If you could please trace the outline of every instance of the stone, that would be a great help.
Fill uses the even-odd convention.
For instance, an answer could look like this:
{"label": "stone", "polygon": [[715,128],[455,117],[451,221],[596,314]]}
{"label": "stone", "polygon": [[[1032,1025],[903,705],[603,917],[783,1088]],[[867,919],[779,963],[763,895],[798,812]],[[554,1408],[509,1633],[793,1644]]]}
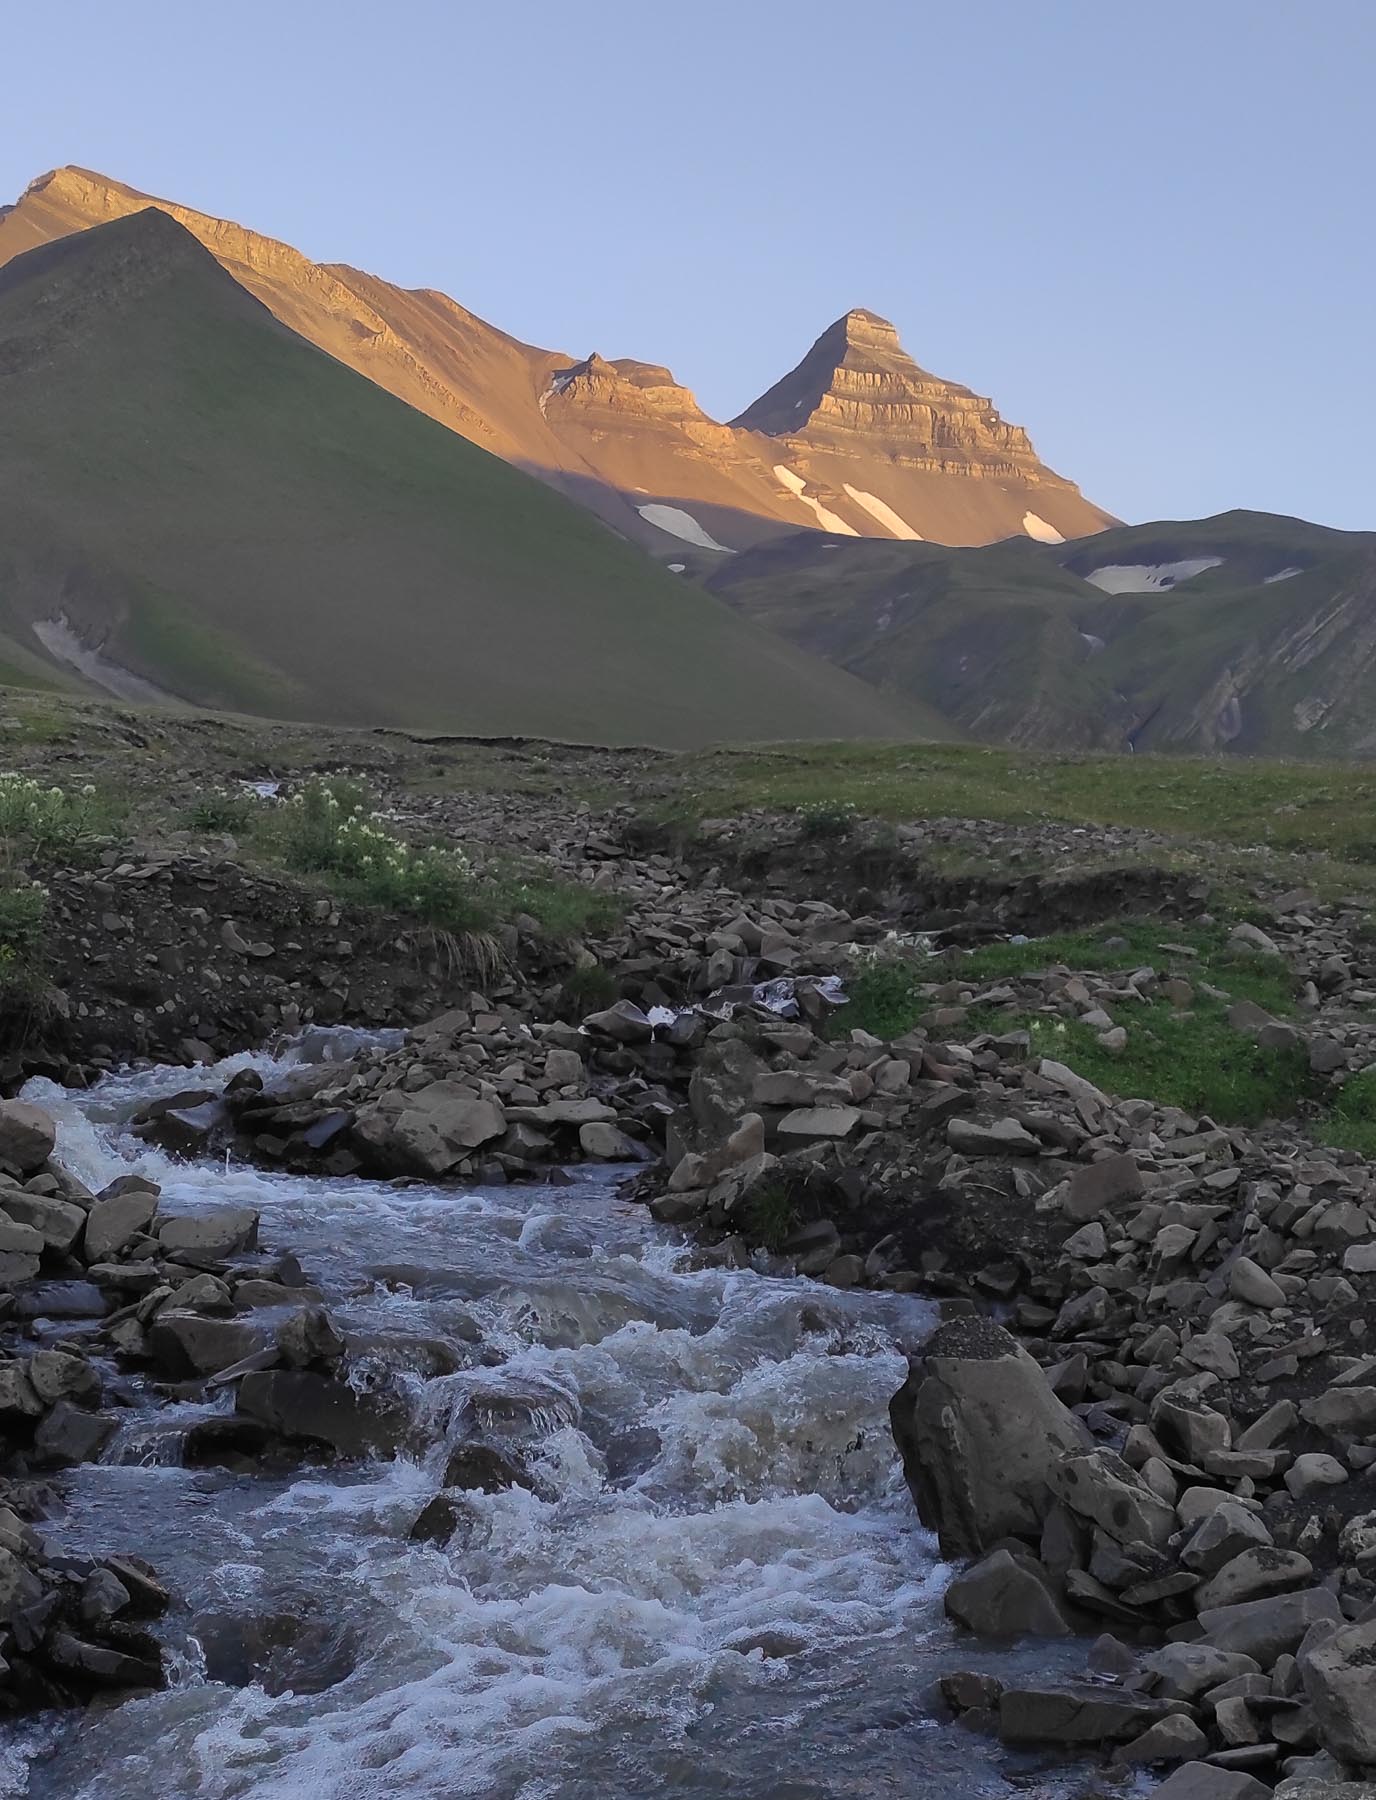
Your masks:
{"label": "stone", "polygon": [[593,1160],[603,1162],[636,1161],[640,1157],[636,1147],[616,1126],[605,1122],[597,1121],[585,1124],[579,1128],[579,1144],[583,1154]]}
{"label": "stone", "polygon": [[1249,1305],[1267,1309],[1286,1305],[1286,1296],[1274,1279],[1249,1258],[1244,1256],[1234,1262],[1228,1273],[1229,1291],[1233,1297]]}
{"label": "stone", "polygon": [[1343,1485],[1349,1480],[1349,1472],[1335,1457],[1324,1453],[1307,1453],[1298,1456],[1284,1477],[1286,1486],[1293,1498],[1300,1500],[1323,1487]]}
{"label": "stone", "polygon": [[1006,1744],[1049,1743],[1085,1745],[1129,1742],[1163,1717],[1177,1710],[1178,1703],[1098,1687],[1069,1685],[1055,1688],[1007,1688],[1000,1697],[998,1711],[999,1735]]}
{"label": "stone", "polygon": [[946,1137],[951,1148],[967,1156],[1026,1155],[1039,1155],[1043,1147],[1041,1141],[1015,1120],[1005,1118],[986,1124],[959,1116],[947,1120]]}
{"label": "stone", "polygon": [[1182,1714],[1173,1714],[1159,1720],[1139,1736],[1121,1747],[1116,1754],[1116,1760],[1128,1765],[1144,1765],[1181,1762],[1201,1756],[1208,1750],[1208,1736],[1194,1721]]}
{"label": "stone", "polygon": [[164,1218],[159,1227],[158,1238],[164,1253],[190,1261],[221,1261],[241,1250],[251,1248],[256,1242],[260,1214],[255,1209],[240,1207],[221,1207],[201,1212]]}
{"label": "stone", "polygon": [[1242,1676],[1260,1674],[1260,1666],[1254,1658],[1237,1652],[1226,1652],[1204,1644],[1181,1642],[1168,1644],[1154,1651],[1145,1659],[1143,1667],[1160,1677],[1160,1692],[1170,1697],[1189,1699]]}
{"label": "stone", "polygon": [[71,1251],[86,1224],[86,1213],[80,1206],[53,1197],[14,1191],[0,1192],[0,1208],[9,1219],[29,1228],[38,1234],[42,1246],[63,1253]]}
{"label": "stone", "polygon": [[1153,1792],[1152,1800],[1271,1800],[1271,1788],[1244,1771],[1231,1770],[1197,1761],[1184,1764]]}
{"label": "stone", "polygon": [[853,1106],[801,1107],[793,1110],[781,1119],[776,1129],[781,1139],[790,1140],[794,1145],[844,1139],[852,1134],[860,1121],[860,1111]]}
{"label": "stone", "polygon": [[1010,1534],[1035,1539],[1052,1504],[1050,1473],[1062,1454],[1087,1449],[1086,1430],[1054,1395],[1041,1368],[1002,1327],[972,1315],[941,1325],[911,1365],[908,1379],[890,1403],[891,1425],[920,1517],[937,1535],[947,1558],[979,1555]]}
{"label": "stone", "polygon": [[1043,1058],[1039,1061],[1037,1072],[1043,1081],[1074,1099],[1086,1101],[1102,1106],[1108,1106],[1108,1097],[1092,1083],[1080,1076],[1066,1065],[1052,1059]]}
{"label": "stone", "polygon": [[32,1455],[37,1466],[48,1468],[66,1468],[96,1460],[115,1430],[115,1419],[76,1407],[64,1399],[52,1407],[35,1431]]}
{"label": "stone", "polygon": [[156,1192],[135,1191],[96,1200],[86,1217],[83,1254],[87,1262],[94,1264],[114,1259],[137,1237],[149,1231],[156,1212],[159,1198]]}
{"label": "stone", "polygon": [[100,1375],[84,1357],[55,1350],[39,1350],[30,1357],[27,1367],[29,1379],[36,1395],[46,1405],[52,1405],[63,1399],[72,1399],[80,1403],[98,1403],[101,1392]]}
{"label": "stone", "polygon": [[1052,1492],[1079,1516],[1089,1519],[1116,1542],[1128,1547],[1145,1544],[1161,1550],[1176,1530],[1176,1509],[1159,1497],[1121,1457],[1106,1449],[1064,1455],[1052,1467],[1049,1478]]}
{"label": "stone", "polygon": [[1337,1759],[1360,1766],[1376,1766],[1376,1618],[1347,1626],[1303,1650],[1298,1660],[1304,1687],[1324,1747]]}
{"label": "stone", "polygon": [[947,1615],[982,1638],[1009,1639],[1025,1635],[1056,1637],[1072,1635],[1073,1630],[1043,1571],[1011,1555],[1006,1549],[997,1549],[958,1576],[949,1585],[943,1598]]}
{"label": "stone", "polygon": [[1195,1593],[1197,1610],[1225,1607],[1270,1595],[1289,1592],[1309,1585],[1313,1577],[1313,1568],[1308,1558],[1297,1552],[1282,1550],[1270,1545],[1259,1545],[1246,1549],[1224,1564]]}
{"label": "stone", "polygon": [[493,1494],[517,1487],[533,1491],[535,1484],[528,1472],[514,1459],[501,1450],[477,1441],[466,1441],[455,1447],[447,1461],[444,1486]]}
{"label": "stone", "polygon": [[1294,1653],[1314,1623],[1322,1621],[1342,1622],[1343,1616],[1335,1596],[1326,1589],[1314,1588],[1202,1611],[1198,1620],[1206,1642],[1217,1649],[1236,1652],[1254,1659],[1261,1667],[1270,1668],[1282,1654]]}
{"label": "stone", "polygon": [[1300,1417],[1326,1433],[1348,1436],[1362,1436],[1376,1431],[1376,1386],[1334,1387],[1300,1406]]}
{"label": "stone", "polygon": [[620,1044],[647,1044],[653,1039],[654,1029],[646,1013],[631,1001],[621,1000],[605,1010],[588,1015],[583,1021],[584,1029],[593,1034],[611,1039]]}
{"label": "stone", "polygon": [[1256,1514],[1233,1500],[1223,1500],[1211,1511],[1193,1533],[1180,1552],[1180,1560],[1184,1566],[1207,1577],[1221,1569],[1245,1550],[1272,1545],[1271,1532]]}
{"label": "stone", "polygon": [[28,1566],[8,1548],[0,1548],[0,1619],[11,1620],[15,1614],[35,1604],[42,1598],[43,1590],[41,1582]]}
{"label": "stone", "polygon": [[176,1377],[209,1375],[227,1369],[273,1344],[272,1332],[264,1326],[241,1318],[214,1318],[198,1312],[163,1309],[147,1328],[148,1351],[164,1369]]}
{"label": "stone", "polygon": [[50,1116],[39,1108],[21,1100],[0,1100],[0,1160],[25,1178],[41,1170],[53,1153],[56,1140],[56,1126]]}
{"label": "stone", "polygon": [[248,1373],[238,1387],[236,1412],[284,1437],[320,1444],[346,1457],[379,1456],[394,1456],[410,1423],[405,1406],[381,1394],[360,1394],[342,1380],[312,1372],[273,1370]]}
{"label": "stone", "polygon": [[1062,1201],[1062,1209],[1069,1218],[1078,1222],[1088,1221],[1102,1211],[1140,1198],[1145,1190],[1141,1172],[1135,1160],[1127,1154],[1114,1154],[1075,1168]]}

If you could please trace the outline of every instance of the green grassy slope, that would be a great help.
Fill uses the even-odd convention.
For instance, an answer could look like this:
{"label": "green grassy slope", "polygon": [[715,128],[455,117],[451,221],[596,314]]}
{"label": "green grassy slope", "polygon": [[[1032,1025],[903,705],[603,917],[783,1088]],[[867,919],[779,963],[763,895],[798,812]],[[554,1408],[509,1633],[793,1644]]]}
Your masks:
{"label": "green grassy slope", "polygon": [[0,630],[36,653],[32,623],[60,617],[107,658],[188,702],[285,717],[680,746],[725,740],[942,734],[941,721],[904,701],[882,702],[866,687],[744,620],[716,599],[666,573],[575,506],[386,394],[283,328],[167,215],[151,210],[32,251],[0,270]]}
{"label": "green grassy slope", "polygon": [[[1305,755],[1367,754],[1376,748],[1376,534],[1340,532],[1272,515],[1233,513],[1213,519],[1119,528],[1061,547],[1016,540],[975,550],[896,542],[824,543],[813,533],[746,553],[711,575],[709,584],[742,611],[891,692],[917,697],[976,738],[1075,748],[1214,748]],[[1221,563],[1163,592],[1106,593],[1083,577],[1110,564],[1151,565],[1209,556]]]}

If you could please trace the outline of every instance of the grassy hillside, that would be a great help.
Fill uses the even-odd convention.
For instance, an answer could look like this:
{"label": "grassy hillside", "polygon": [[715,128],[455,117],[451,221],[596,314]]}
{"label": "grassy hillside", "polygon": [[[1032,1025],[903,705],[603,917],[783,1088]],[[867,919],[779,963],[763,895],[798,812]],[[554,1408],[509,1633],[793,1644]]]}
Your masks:
{"label": "grassy hillside", "polygon": [[[807,736],[904,736],[942,729],[939,720],[904,702],[878,704],[872,691],[743,620],[714,598],[666,573],[572,504],[406,406],[296,337],[237,286],[184,229],[153,209],[31,251],[0,270],[0,629],[35,660],[46,654],[32,627],[63,619],[86,647],[182,701],[280,717],[671,745]],[[44,660],[65,684],[60,656]]]}
{"label": "grassy hillside", "polygon": [[[1194,748],[1302,755],[1363,755],[1376,749],[1376,534],[1340,532],[1272,515],[1234,513],[1207,520],[1119,528],[1061,547],[1016,540],[978,549],[801,538],[749,552],[709,576],[710,586],[750,616],[892,693],[908,695],[940,710],[955,727],[985,740],[1074,748]],[[1147,568],[1210,559],[1216,564],[1151,592],[1107,592],[1088,578],[1111,565]]]}

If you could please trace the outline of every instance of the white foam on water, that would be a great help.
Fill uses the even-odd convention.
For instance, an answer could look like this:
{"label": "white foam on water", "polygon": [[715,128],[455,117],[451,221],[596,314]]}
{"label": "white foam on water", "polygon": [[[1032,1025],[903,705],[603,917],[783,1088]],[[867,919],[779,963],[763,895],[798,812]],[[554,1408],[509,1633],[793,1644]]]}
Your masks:
{"label": "white foam on water", "polygon": [[1130,594],[1168,591],[1208,570],[1222,565],[1224,559],[1216,556],[1206,556],[1159,564],[1105,565],[1089,573],[1083,578],[1103,591],[1114,594]]}
{"label": "white foam on water", "polygon": [[844,483],[844,491],[879,523],[887,528],[895,538],[912,541],[922,541],[921,535],[887,504],[874,495]]}
{"label": "white foam on water", "polygon": [[637,506],[637,511],[647,522],[677,538],[704,549],[731,554],[730,548],[716,541],[692,515],[682,509],[659,503],[646,503]]}

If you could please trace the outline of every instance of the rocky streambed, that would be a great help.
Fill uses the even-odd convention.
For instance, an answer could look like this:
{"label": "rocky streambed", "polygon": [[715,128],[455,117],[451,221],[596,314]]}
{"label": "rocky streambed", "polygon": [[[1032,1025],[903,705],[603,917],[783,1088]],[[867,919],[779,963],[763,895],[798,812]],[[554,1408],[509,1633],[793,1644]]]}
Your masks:
{"label": "rocky streambed", "polygon": [[[1138,966],[1046,967],[971,982],[955,950],[932,963],[918,1022],[894,1037],[834,1029],[828,975],[864,966],[908,913],[746,894],[592,837],[579,853],[630,900],[619,938],[598,948],[623,997],[579,1017],[553,977],[472,993],[451,976],[436,1017],[423,1017],[423,972],[385,1035],[310,1030],[285,1057],[213,1058],[236,1021],[174,1017],[182,1063],[104,1076],[78,1092],[38,1079],[24,1094],[61,1127],[10,1107],[1,1136],[8,1511],[3,1514],[14,1791],[56,1794],[629,1796],[658,1791],[794,1799],[1160,1792],[1168,1800],[1353,1800],[1369,1791],[1376,1378],[1369,1334],[1376,1189],[1360,1155],[1322,1150],[1298,1121],[1248,1129],[1098,1086],[1046,1048],[1062,1028],[1117,1054],[1150,1008],[1226,1007],[1229,1031],[1290,1058],[1323,1097],[1376,1058],[1376,968],[1357,909],[1292,892],[1234,933],[1238,946],[1289,971],[1301,996],[1293,1019],[1218,990],[1170,921],[1202,912],[1205,891],[1165,880],[1136,897],[1165,916]],[[935,919],[952,945],[991,939],[1015,920],[978,896]],[[217,934],[242,994],[291,941]],[[252,1014],[262,1025],[303,1023],[320,995],[300,980]],[[59,1713],[58,1703],[132,1693],[120,1707]],[[70,1070],[91,1081],[111,1044]],[[357,995],[318,1015],[358,1017]]]}
{"label": "rocky streambed", "polygon": [[[80,1208],[105,1261],[32,1293],[19,1367],[49,1340],[99,1381],[75,1403],[104,1439],[90,1459],[14,1487],[45,1550],[28,1558],[44,1586],[74,1588],[71,1638],[97,1646],[117,1641],[144,1590],[119,1592],[129,1552],[149,1557],[168,1603],[148,1649],[161,1674],[104,1664],[66,1694],[132,1692],[117,1707],[34,1713],[7,1726],[7,1790],[45,1800],[126,1796],[638,1796],[652,1792],[750,1796],[1070,1794],[1073,1777],[1034,1749],[1011,1753],[948,1728],[934,1685],[953,1652],[940,1598],[946,1572],[903,1487],[886,1408],[936,1318],[932,1303],[911,1294],[835,1291],[766,1270],[698,1267],[680,1236],[616,1193],[616,1172],[592,1164],[559,1186],[389,1185],[172,1160],[128,1133],[127,1120],[186,1073],[156,1068],[72,1096],[39,1084],[32,1093],[58,1121],[57,1159],[71,1185],[107,1196]],[[1076,1657],[1042,1645],[991,1652],[986,1665],[1011,1681]],[[218,1084],[252,1067],[270,1083],[281,1070],[245,1057],[208,1074]]]}

